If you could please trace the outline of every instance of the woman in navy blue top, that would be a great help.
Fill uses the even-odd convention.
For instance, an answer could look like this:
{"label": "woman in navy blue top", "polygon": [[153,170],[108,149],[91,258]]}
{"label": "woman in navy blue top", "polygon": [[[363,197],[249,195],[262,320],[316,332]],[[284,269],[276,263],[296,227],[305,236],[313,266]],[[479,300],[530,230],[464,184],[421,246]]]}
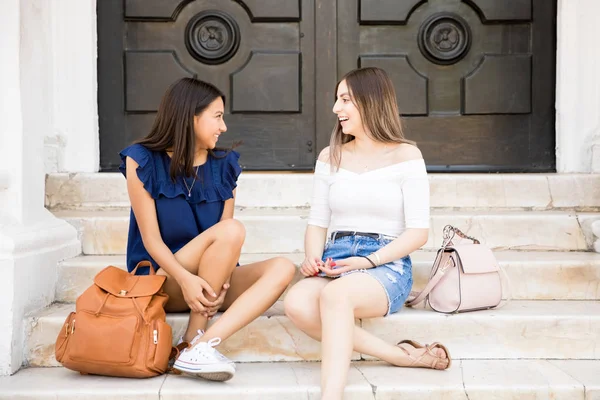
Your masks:
{"label": "woman in navy blue top", "polygon": [[[237,179],[241,171],[238,162],[239,154],[232,150],[215,150],[219,136],[227,130],[224,120],[224,94],[212,85],[192,78],[183,78],[171,85],[163,96],[153,127],[148,136],[120,153],[122,160],[120,170],[126,177],[129,196],[132,205],[127,249],[127,267],[131,272],[139,261],[150,260],[161,275],[168,276],[163,288],[170,297],[165,309],[169,312],[190,311],[189,324],[181,341],[192,343],[175,361],[174,368],[186,374],[220,381],[230,379],[235,371],[235,365],[215,349],[218,344],[259,316],[277,300],[293,278],[295,267],[289,260],[280,257],[236,268],[245,236],[244,226],[233,218]],[[206,330],[208,320],[219,310],[224,311],[221,317]],[[146,268],[135,273],[149,274]]]}

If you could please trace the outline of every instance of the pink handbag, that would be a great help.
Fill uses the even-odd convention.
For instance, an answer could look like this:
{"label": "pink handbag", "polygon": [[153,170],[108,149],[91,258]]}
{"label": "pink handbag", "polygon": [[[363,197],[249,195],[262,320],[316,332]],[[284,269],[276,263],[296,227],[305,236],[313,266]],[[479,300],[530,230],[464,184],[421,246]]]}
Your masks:
{"label": "pink handbag", "polygon": [[[411,292],[406,302],[406,306],[414,306],[426,300],[430,307],[435,311],[442,313],[455,313],[487,309],[497,307],[502,300],[503,295],[502,280],[500,274],[504,272],[499,265],[492,252],[487,246],[481,245],[477,239],[467,236],[458,229],[450,225],[444,227],[442,247],[438,251],[430,275],[428,283],[421,292]],[[453,243],[456,234],[460,237],[460,243]],[[466,244],[464,239],[471,241]]]}

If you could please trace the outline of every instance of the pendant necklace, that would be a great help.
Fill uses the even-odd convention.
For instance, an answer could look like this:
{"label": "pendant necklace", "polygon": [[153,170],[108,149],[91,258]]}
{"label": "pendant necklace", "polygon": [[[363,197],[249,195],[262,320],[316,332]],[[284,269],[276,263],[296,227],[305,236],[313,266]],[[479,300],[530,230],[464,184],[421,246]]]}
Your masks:
{"label": "pendant necklace", "polygon": [[191,197],[191,192],[194,185],[196,181],[197,175],[198,175],[199,165],[196,168],[196,172],[192,183],[190,187],[188,187],[188,185],[185,179],[185,176],[182,178],[185,186],[188,191],[188,197]]}

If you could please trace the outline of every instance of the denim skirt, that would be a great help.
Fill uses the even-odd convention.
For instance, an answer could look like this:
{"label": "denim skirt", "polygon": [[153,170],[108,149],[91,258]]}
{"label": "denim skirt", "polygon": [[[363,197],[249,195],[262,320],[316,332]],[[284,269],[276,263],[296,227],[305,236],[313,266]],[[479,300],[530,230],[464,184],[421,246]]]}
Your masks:
{"label": "denim skirt", "polygon": [[[387,296],[388,302],[388,309],[386,316],[401,309],[407,298],[411,290],[413,282],[412,273],[412,265],[410,255],[405,257],[373,268],[356,270],[351,271],[341,274],[339,277],[354,273],[365,273],[370,275],[376,279],[382,286]],[[377,238],[361,235],[360,233],[335,239],[335,231],[326,244],[322,259],[332,258],[335,261],[351,257],[360,256],[367,256],[385,246],[396,238],[379,234]],[[323,272],[319,272],[318,276],[327,277]]]}

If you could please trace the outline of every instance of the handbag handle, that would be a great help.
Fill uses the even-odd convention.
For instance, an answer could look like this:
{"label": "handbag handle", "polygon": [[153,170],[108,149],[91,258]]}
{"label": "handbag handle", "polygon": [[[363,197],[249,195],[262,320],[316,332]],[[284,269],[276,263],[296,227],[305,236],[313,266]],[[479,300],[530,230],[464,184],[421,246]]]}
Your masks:
{"label": "handbag handle", "polygon": [[154,267],[151,262],[147,260],[142,260],[144,261],[140,261],[136,266],[130,273],[131,275],[135,275],[136,272],[139,267],[149,267],[149,275],[155,275],[156,273]]}
{"label": "handbag handle", "polygon": [[475,244],[480,244],[479,240],[473,237],[469,236],[465,234],[459,229],[451,225],[446,225],[443,230],[443,238],[442,249],[452,244],[452,240],[455,234],[459,236],[460,238],[470,240]]}

